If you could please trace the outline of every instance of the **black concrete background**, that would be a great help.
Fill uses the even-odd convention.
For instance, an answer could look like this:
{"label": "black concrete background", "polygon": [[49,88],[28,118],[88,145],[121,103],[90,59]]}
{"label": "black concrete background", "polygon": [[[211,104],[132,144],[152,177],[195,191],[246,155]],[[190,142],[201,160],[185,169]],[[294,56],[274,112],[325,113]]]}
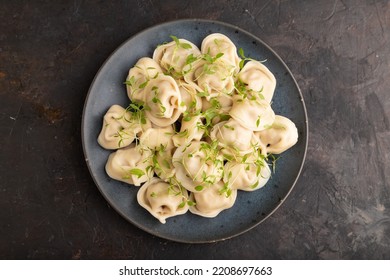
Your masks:
{"label": "black concrete background", "polygon": [[[218,0],[213,1],[9,1],[0,1],[0,255],[1,259],[390,259],[390,123],[390,2],[369,0],[259,1]],[[310,137],[307,158],[302,174],[294,190],[279,210],[262,224],[245,234],[230,240],[211,244],[194,245],[171,242],[147,234],[127,222],[110,208],[94,184],[85,164],[81,145],[80,126],[83,104],[92,79],[107,56],[129,37],[150,26],[179,18],[202,18],[222,21],[236,25],[256,35],[277,51],[295,75],[305,98],[310,122]]]}

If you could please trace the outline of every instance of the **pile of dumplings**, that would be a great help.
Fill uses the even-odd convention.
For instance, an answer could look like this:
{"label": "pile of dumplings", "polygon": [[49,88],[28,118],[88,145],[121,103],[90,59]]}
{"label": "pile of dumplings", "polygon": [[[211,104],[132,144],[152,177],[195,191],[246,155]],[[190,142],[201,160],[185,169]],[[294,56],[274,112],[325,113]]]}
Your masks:
{"label": "pile of dumplings", "polygon": [[238,51],[233,42],[224,34],[215,33],[207,36],[202,42],[200,49],[190,41],[171,36],[172,41],[158,46],[154,51],[153,57],[143,57],[130,69],[125,83],[130,104],[127,108],[116,105],[112,105],[104,116],[102,128],[97,141],[102,147],[113,151],[109,156],[105,167],[107,174],[112,178],[139,187],[137,198],[138,203],[162,223],[166,223],[167,218],[188,212],[208,218],[216,217],[220,212],[233,206],[239,191],[254,191],[264,186],[271,176],[269,155],[280,154],[293,146],[298,141],[298,132],[294,123],[286,117],[276,115],[271,107],[271,102],[276,86],[275,76],[260,62],[244,56],[242,49]]}

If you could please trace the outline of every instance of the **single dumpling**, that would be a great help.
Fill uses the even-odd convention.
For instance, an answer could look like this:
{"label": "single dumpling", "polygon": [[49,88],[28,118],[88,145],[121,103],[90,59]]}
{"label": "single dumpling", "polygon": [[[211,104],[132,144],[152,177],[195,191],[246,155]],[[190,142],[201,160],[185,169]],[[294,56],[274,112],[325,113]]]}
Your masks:
{"label": "single dumpling", "polygon": [[137,194],[137,199],[138,203],[157,219],[164,224],[166,223],[166,219],[175,216],[185,214],[188,210],[188,193],[185,189],[175,186],[169,184],[158,178],[154,177],[140,188]]}
{"label": "single dumpling", "polygon": [[201,192],[191,193],[190,198],[191,202],[192,201],[196,203],[189,209],[191,213],[201,216],[205,217],[210,218],[216,217],[221,211],[231,208],[234,204],[236,200],[237,196],[237,190],[231,190],[228,194],[223,191],[223,182],[219,180],[219,182],[202,190]]}
{"label": "single dumpling", "polygon": [[143,112],[134,113],[124,108],[119,105],[112,105],[106,113],[103,118],[103,123],[101,131],[98,137],[98,142],[103,148],[108,149],[115,149],[122,148],[128,146],[133,142],[135,138],[140,136],[147,129],[152,126],[151,125],[150,121],[143,116]]}
{"label": "single dumpling", "polygon": [[267,153],[278,154],[282,153],[296,144],[298,140],[298,131],[296,125],[291,120],[284,116],[276,115],[275,120],[272,125],[268,128],[264,130],[255,133],[259,140],[266,148]]}
{"label": "single dumpling", "polygon": [[258,189],[264,186],[268,181],[271,175],[271,171],[266,161],[261,157],[256,158],[252,156],[240,162],[233,161],[225,163],[225,170],[224,174],[223,181],[229,189],[234,189],[248,191],[253,191]]}
{"label": "single dumpling", "polygon": [[236,47],[234,43],[227,36],[220,33],[213,33],[204,38],[201,45],[201,51],[203,54],[207,54],[213,57],[217,56],[219,54],[223,54],[223,58],[227,61],[234,67],[234,72],[237,72],[239,68],[239,64],[241,60],[238,56]]}
{"label": "single dumpling", "polygon": [[149,81],[156,79],[160,74],[164,74],[161,68],[152,58],[146,57],[142,57],[144,58],[139,59],[135,65],[129,71],[125,84],[126,84],[127,92],[129,99],[133,102],[143,104],[145,101],[145,88]]}
{"label": "single dumpling", "polygon": [[218,152],[217,146],[203,141],[193,141],[186,145],[179,146],[174,153],[172,161],[176,171],[176,178],[188,191],[195,192],[201,191],[206,187],[212,185],[221,180],[223,173],[223,156]]}
{"label": "single dumpling", "polygon": [[170,150],[174,147],[173,143],[172,138],[175,132],[172,125],[166,127],[162,127],[154,126],[147,129],[141,136],[139,140],[139,145],[144,149],[148,149],[152,151],[161,151]]}
{"label": "single dumpling", "polygon": [[269,102],[258,98],[253,99],[243,98],[235,95],[233,105],[230,112],[230,116],[240,123],[244,127],[250,130],[255,131],[260,131],[265,129],[271,126],[275,119],[275,114],[271,107]]}
{"label": "single dumpling", "polygon": [[196,90],[200,92],[199,95],[204,96],[208,100],[213,97],[219,96],[223,94],[231,95],[234,90],[234,68],[229,62],[225,60],[221,57],[209,60],[204,58],[196,62],[192,66],[192,70],[184,75],[184,80],[191,85],[195,85]]}
{"label": "single dumpling", "polygon": [[182,113],[186,108],[182,103],[180,92],[176,82],[171,76],[162,75],[157,78],[153,80],[150,80],[148,84],[145,88],[146,100],[145,98],[146,109],[145,113],[147,118],[154,124],[161,127],[165,127],[170,125],[176,122]]}
{"label": "single dumpling", "polygon": [[210,133],[210,137],[214,142],[215,140],[222,149],[224,154],[236,156],[242,156],[246,154],[251,153],[258,149],[258,140],[253,131],[248,129],[244,127],[238,122],[234,119],[230,119],[227,121],[223,121],[215,125],[212,129]]}
{"label": "single dumpling", "polygon": [[269,103],[271,102],[276,86],[276,80],[274,76],[265,65],[258,61],[248,61],[238,74],[237,89],[239,94],[252,96],[258,97],[265,100]]}
{"label": "single dumpling", "polygon": [[153,177],[153,171],[151,159],[152,155],[150,151],[144,150],[133,144],[125,148],[120,149],[110,154],[105,167],[106,173],[113,179],[137,186],[140,186],[144,182]]}
{"label": "single dumpling", "polygon": [[172,36],[174,41],[158,46],[155,50],[153,54],[153,59],[164,69],[166,73],[177,79],[181,78],[183,75],[183,70],[190,62],[194,60],[200,55],[200,51],[196,45],[189,41],[184,39],[179,39]]}

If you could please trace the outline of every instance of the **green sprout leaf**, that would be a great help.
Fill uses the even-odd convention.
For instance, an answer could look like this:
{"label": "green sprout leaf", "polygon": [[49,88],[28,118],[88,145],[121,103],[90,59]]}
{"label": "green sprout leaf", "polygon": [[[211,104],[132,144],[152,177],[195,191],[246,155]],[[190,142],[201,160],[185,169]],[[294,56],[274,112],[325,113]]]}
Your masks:
{"label": "green sprout leaf", "polygon": [[149,195],[154,198],[158,196],[157,195],[155,192],[153,192]]}
{"label": "green sprout leaf", "polygon": [[236,129],[232,126],[230,126],[226,124],[225,123],[224,127],[230,130],[234,131]]}
{"label": "green sprout leaf", "polygon": [[145,88],[149,81],[148,80],[143,83],[139,85],[139,89],[141,89]]}
{"label": "green sprout leaf", "polygon": [[186,61],[185,65],[186,64],[187,65],[192,63],[196,61],[197,60],[197,56],[196,58],[191,52],[191,54],[187,56]]}
{"label": "green sprout leaf", "polygon": [[239,63],[239,67],[241,70],[244,66],[245,60],[241,60]]}
{"label": "green sprout leaf", "polygon": [[182,208],[186,205],[186,201],[182,201],[178,206],[178,208]]}
{"label": "green sprout leaf", "polygon": [[132,87],[133,87],[136,81],[134,76],[132,76],[123,83],[127,85],[128,85]]}
{"label": "green sprout leaf", "polygon": [[261,119],[261,116],[259,115],[257,120],[256,123],[256,127],[259,127]]}
{"label": "green sprout leaf", "polygon": [[238,53],[239,51],[239,56],[243,59],[247,58],[245,57],[244,50],[241,48],[239,48]]}
{"label": "green sprout leaf", "polygon": [[130,169],[128,172],[129,174],[137,176],[137,178],[139,178],[145,175],[145,172],[143,170],[136,168],[132,168],[134,169]]}
{"label": "green sprout leaf", "polygon": [[192,47],[190,44],[186,43],[180,43],[179,46],[184,49],[191,49]]}
{"label": "green sprout leaf", "polygon": [[187,203],[187,205],[191,207],[191,206],[195,206],[197,204],[193,201],[188,200]]}
{"label": "green sprout leaf", "polygon": [[170,37],[174,42],[175,40],[175,42],[178,46],[180,44],[179,40],[176,36],[172,35],[170,35]]}
{"label": "green sprout leaf", "polygon": [[180,42],[180,41],[176,36],[172,35],[170,35],[170,37],[175,43],[177,47],[180,47],[184,49],[190,49],[193,47],[188,43],[184,43]]}

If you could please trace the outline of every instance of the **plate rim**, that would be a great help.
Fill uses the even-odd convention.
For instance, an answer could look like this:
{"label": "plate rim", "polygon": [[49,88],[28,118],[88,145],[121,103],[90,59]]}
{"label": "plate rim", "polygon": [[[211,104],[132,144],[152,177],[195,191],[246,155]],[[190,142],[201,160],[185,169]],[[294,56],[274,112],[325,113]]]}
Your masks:
{"label": "plate rim", "polygon": [[[200,244],[213,243],[230,239],[246,233],[261,224],[276,212],[290,195],[301,175],[307,154],[309,138],[309,123],[307,111],[304,98],[296,79],[290,69],[284,61],[270,46],[257,36],[235,25],[221,21],[197,18],[187,18],[168,21],[152,25],[133,34],[112,51],[99,68],[90,84],[83,106],[81,122],[81,139],[84,158],[89,172],[95,185],[106,201],[115,211],[118,214],[128,222],[151,235],[164,239],[180,243],[195,244]],[[209,239],[205,240],[187,240],[169,237],[165,235],[150,231],[149,229],[141,224],[136,223],[123,214],[121,210],[114,204],[111,201],[99,186],[99,184],[93,173],[92,167],[89,161],[87,151],[85,140],[85,119],[86,108],[88,105],[92,90],[97,78],[111,59],[114,54],[130,41],[141,34],[148,32],[153,29],[180,23],[183,22],[199,22],[209,24],[215,24],[226,27],[230,29],[236,30],[258,41],[270,52],[277,58],[279,63],[281,63],[290,76],[298,91],[303,111],[304,119],[304,129],[303,133],[304,149],[301,162],[292,184],[286,193],[275,206],[272,210],[259,221],[239,232],[222,238]]]}

